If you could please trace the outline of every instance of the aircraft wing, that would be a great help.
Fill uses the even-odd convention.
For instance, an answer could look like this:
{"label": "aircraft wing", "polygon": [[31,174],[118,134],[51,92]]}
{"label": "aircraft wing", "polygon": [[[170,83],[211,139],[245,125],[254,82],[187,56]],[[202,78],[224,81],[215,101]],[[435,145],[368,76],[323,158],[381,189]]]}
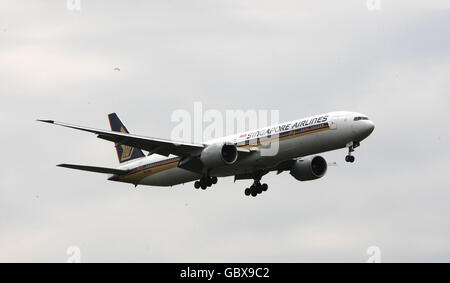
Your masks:
{"label": "aircraft wing", "polygon": [[188,143],[142,136],[124,133],[98,129],[62,123],[51,120],[38,120],[38,121],[84,131],[96,134],[98,138],[110,141],[116,143],[116,146],[125,145],[141,149],[149,152],[149,154],[154,154],[154,153],[166,156],[173,154],[181,157],[195,155],[201,152],[205,146],[201,144]]}

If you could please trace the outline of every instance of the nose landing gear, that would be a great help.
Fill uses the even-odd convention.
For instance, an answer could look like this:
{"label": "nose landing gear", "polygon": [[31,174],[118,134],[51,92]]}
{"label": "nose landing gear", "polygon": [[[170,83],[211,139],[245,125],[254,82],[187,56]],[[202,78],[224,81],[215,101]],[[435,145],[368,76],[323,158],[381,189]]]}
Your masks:
{"label": "nose landing gear", "polygon": [[348,150],[348,154],[345,158],[345,161],[348,162],[353,163],[355,161],[355,157],[350,153],[354,152],[354,148],[358,147],[361,144],[358,142],[352,142],[347,145],[349,152]]}

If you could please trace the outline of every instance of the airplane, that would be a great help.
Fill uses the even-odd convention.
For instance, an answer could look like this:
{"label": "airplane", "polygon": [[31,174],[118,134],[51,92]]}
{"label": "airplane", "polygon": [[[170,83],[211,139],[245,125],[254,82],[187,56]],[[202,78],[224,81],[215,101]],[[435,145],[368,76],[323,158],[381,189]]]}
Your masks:
{"label": "airplane", "polygon": [[[117,168],[111,168],[70,164],[60,164],[59,167],[109,174],[108,180],[133,184],[135,186],[141,185],[158,186],[172,186],[194,181],[194,188],[204,190],[217,183],[219,177],[234,176],[234,180],[253,180],[253,184],[244,190],[245,195],[255,197],[268,189],[268,184],[261,184],[262,177],[270,172],[276,171],[278,175],[287,170],[296,180],[303,181],[317,180],[327,173],[328,164],[324,157],[316,154],[348,147],[348,153],[344,161],[352,163],[356,160],[352,153],[374,130],[375,125],[367,116],[356,112],[336,111],[309,117],[200,143],[182,142],[130,134],[115,112],[108,115],[111,131],[62,123],[51,120],[38,120],[38,121],[92,133],[99,138],[114,143],[120,164]],[[267,150],[276,145],[275,153],[267,154]]]}

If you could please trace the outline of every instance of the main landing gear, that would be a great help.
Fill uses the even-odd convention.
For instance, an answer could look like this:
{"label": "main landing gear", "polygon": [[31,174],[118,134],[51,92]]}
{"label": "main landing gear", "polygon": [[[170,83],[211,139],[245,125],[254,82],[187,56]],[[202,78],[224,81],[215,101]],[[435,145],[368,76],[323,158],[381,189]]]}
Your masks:
{"label": "main landing gear", "polygon": [[265,184],[261,184],[259,180],[255,180],[253,184],[250,188],[246,188],[245,191],[245,195],[255,197],[263,192],[267,191],[268,189],[268,185],[264,183]]}
{"label": "main landing gear", "polygon": [[354,152],[354,148],[358,147],[361,144],[358,142],[351,142],[348,146],[349,151],[347,156],[345,157],[345,161],[348,162],[353,163],[355,161],[355,157],[350,153]]}
{"label": "main landing gear", "polygon": [[217,183],[218,180],[217,177],[212,176],[214,177],[207,176],[205,175],[199,180],[194,183],[194,187],[197,189],[201,188],[202,190],[206,190],[207,187],[211,187],[212,185]]}
{"label": "main landing gear", "polygon": [[260,183],[262,176],[263,176],[269,172],[261,171],[257,171],[252,174],[252,179],[253,177],[254,183],[248,188],[246,188],[244,192],[246,196],[250,196],[255,197],[263,192],[267,191],[268,189],[268,185],[266,184],[261,184],[261,181]]}

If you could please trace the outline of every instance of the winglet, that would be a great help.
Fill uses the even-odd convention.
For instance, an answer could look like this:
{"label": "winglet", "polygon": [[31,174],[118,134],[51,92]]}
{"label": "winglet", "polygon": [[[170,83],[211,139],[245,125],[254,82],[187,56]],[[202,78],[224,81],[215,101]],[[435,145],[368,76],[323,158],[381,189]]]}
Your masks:
{"label": "winglet", "polygon": [[37,119],[37,121],[42,122],[54,124],[56,122],[53,120],[45,120]]}

